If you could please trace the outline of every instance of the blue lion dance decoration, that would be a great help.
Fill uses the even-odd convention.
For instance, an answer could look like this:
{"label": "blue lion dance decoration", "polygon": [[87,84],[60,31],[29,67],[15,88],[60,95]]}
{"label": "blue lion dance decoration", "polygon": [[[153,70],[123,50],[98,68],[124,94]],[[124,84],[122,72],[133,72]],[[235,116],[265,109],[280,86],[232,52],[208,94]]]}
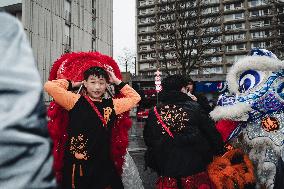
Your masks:
{"label": "blue lion dance decoration", "polygon": [[[249,155],[255,166],[255,172],[257,179],[257,188],[265,187],[269,189],[284,188],[282,183],[284,170],[282,166],[284,159],[284,62],[279,60],[276,55],[269,51],[264,49],[252,49],[250,55],[241,59],[234,64],[227,75],[227,80],[229,92],[221,95],[218,100],[217,106],[210,114],[215,121],[225,120],[238,121],[237,126],[225,140],[235,146],[243,148]],[[220,134],[224,128],[219,128]]]}

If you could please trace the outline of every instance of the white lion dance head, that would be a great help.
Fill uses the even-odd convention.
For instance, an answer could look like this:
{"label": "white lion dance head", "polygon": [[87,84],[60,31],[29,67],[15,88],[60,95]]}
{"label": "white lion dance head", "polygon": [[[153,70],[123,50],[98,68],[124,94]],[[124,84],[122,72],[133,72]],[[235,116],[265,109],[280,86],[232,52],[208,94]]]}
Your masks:
{"label": "white lion dance head", "polygon": [[[228,85],[229,93],[220,96],[217,103],[218,105],[210,114],[215,121],[218,121],[217,128],[223,136],[224,141],[232,142],[239,147],[243,148],[249,155],[250,159],[254,162],[258,184],[270,189],[275,188],[284,188],[282,183],[284,170],[282,166],[284,158],[284,93],[284,62],[279,60],[272,52],[264,49],[253,49],[249,55],[234,63],[227,76],[226,80]],[[221,124],[225,122],[227,124]]]}

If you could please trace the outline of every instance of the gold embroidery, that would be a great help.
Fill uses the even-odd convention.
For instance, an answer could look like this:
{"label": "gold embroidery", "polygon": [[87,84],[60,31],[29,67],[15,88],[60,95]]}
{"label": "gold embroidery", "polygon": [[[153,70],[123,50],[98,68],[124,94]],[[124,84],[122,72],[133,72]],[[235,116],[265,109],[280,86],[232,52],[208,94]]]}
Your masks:
{"label": "gold embroidery", "polygon": [[[187,112],[182,108],[175,105],[165,105],[165,106],[160,108],[160,114],[164,122],[169,126],[170,130],[176,132],[180,132],[185,128],[188,123],[189,119],[189,116]],[[159,123],[158,120],[157,123]]]}
{"label": "gold embroidery", "polygon": [[87,151],[86,147],[88,139],[85,140],[83,135],[81,133],[77,138],[73,137],[71,138],[71,142],[70,149],[71,153],[75,156],[76,159],[83,160],[87,160],[88,158]]}
{"label": "gold embroidery", "polygon": [[104,109],[104,118],[106,122],[107,124],[110,118],[110,116],[112,112],[112,108],[108,107],[102,109]]}
{"label": "gold embroidery", "polygon": [[278,130],[279,128],[280,123],[279,122],[276,118],[272,117],[266,117],[264,118],[263,118],[261,123],[264,130],[268,132]]}

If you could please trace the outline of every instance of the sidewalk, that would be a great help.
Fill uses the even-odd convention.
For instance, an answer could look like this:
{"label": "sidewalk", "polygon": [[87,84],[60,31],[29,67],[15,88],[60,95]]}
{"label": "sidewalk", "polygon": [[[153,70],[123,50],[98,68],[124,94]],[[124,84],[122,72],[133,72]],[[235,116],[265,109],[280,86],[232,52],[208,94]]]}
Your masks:
{"label": "sidewalk", "polygon": [[132,118],[133,123],[132,127],[129,131],[129,145],[128,150],[136,165],[143,183],[144,189],[154,189],[155,183],[157,178],[157,174],[153,172],[152,173],[149,169],[145,170],[144,154],[146,149],[146,148],[143,137],[143,130],[145,122],[137,122],[135,118],[136,117]]}

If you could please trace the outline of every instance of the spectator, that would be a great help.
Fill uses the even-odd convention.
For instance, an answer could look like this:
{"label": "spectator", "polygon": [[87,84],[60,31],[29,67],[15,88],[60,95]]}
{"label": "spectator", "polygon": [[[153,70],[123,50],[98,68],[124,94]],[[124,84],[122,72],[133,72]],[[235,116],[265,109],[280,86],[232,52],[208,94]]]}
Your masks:
{"label": "spectator", "polygon": [[191,78],[187,78],[188,82],[188,84],[186,88],[187,93],[192,99],[193,100],[197,102],[208,115],[213,109],[211,105],[210,107],[210,105],[207,98],[204,96],[200,94],[197,94],[195,91],[195,87],[194,82]]}
{"label": "spectator", "polygon": [[27,40],[21,23],[15,18],[5,13],[0,13],[0,81],[0,173],[0,189],[49,189],[57,187],[52,172],[51,142],[48,135],[46,117],[46,109],[43,100],[42,86],[40,81],[40,77],[36,67],[32,52]]}
{"label": "spectator", "polygon": [[177,75],[173,75],[164,79],[162,83],[163,90],[160,95],[161,103],[159,106],[155,107],[149,112],[149,116],[144,129],[144,138],[147,149],[145,156],[145,161],[146,167],[150,167],[160,176],[156,184],[156,189],[173,188],[197,188],[202,186],[205,188],[211,188],[211,184],[206,171],[207,166],[212,160],[213,156],[222,153],[223,149],[223,145],[221,137],[215,128],[213,123],[201,108],[199,104],[190,98],[185,92],[188,82],[183,76]]}

